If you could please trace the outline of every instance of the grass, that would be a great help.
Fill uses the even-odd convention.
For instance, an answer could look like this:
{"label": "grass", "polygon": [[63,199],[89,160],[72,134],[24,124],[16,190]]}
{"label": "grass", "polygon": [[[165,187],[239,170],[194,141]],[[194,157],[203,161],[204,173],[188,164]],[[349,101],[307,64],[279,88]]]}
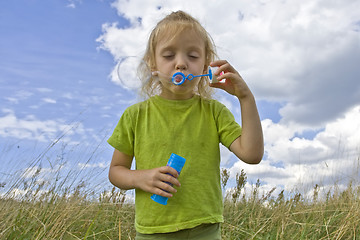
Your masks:
{"label": "grass", "polygon": [[[19,201],[8,199],[0,201],[0,216],[2,220],[0,224],[0,238],[3,239],[119,239],[118,233],[120,219],[122,224],[122,233],[123,239],[127,239],[127,236],[133,236],[135,232],[132,226],[134,215],[133,206],[124,204],[121,199],[113,199],[109,198],[96,202],[88,202],[78,196],[69,198],[63,197],[56,197],[48,201],[27,201],[25,200]],[[123,192],[119,192],[119,196],[123,196]]]}
{"label": "grass", "polygon": [[[360,188],[349,184],[346,190],[329,193],[326,199],[309,201],[301,197],[300,192],[291,198],[286,199],[280,194],[276,197],[269,193],[262,196],[257,195],[255,188],[252,193],[253,197],[241,197],[241,194],[228,196],[225,200],[224,215],[225,221],[222,227],[223,239],[360,239]],[[121,226],[121,239],[134,239],[135,231],[133,224],[134,220],[134,205],[125,203],[125,192],[113,188],[111,192],[104,192],[95,200],[87,200],[88,196],[80,191],[61,195],[54,192],[46,192],[41,196],[29,195],[19,200],[3,197],[0,201],[0,239],[119,239],[119,230]],[[236,195],[237,199],[233,199]]]}
{"label": "grass", "polygon": [[292,198],[285,200],[281,195],[268,201],[264,198],[243,199],[235,203],[232,201],[227,201],[225,205],[225,222],[223,225],[223,235],[224,239],[360,239],[360,191],[359,187],[355,188],[350,184],[345,191],[329,194],[327,199],[319,201],[308,201],[301,197],[300,192]]}
{"label": "grass", "polygon": [[[49,171],[52,178],[46,182],[42,180],[44,176],[38,157],[32,165],[30,173],[14,175],[11,179],[0,179],[0,189],[4,190],[0,197],[0,239],[134,239],[135,235],[134,222],[134,206],[125,200],[125,192],[115,188],[109,190],[97,191],[89,190],[89,186],[85,186],[85,182],[96,182],[96,174],[89,173],[82,169],[78,172],[72,169],[63,174],[64,158],[57,158],[57,164],[53,164],[53,171]],[[360,187],[353,182],[349,182],[348,186],[343,190],[334,185],[331,191],[323,192],[319,185],[315,184],[311,198],[300,192],[295,192],[286,197],[283,191],[274,196],[275,188],[265,193],[260,193],[261,187],[260,180],[256,183],[250,193],[245,194],[246,173],[242,171],[236,175],[236,185],[226,196],[224,200],[224,215],[225,221],[222,225],[222,233],[223,239],[346,239],[360,239]],[[225,189],[229,176],[229,171],[222,168],[222,185]],[[5,190],[7,182],[13,184]],[[87,161],[94,157],[93,151]]]}

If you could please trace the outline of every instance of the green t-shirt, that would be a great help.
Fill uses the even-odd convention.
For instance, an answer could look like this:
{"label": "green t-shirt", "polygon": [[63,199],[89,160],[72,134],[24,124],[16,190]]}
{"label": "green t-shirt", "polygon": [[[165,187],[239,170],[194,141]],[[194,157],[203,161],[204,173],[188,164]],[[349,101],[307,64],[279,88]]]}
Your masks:
{"label": "green t-shirt", "polygon": [[192,98],[187,100],[168,100],[156,95],[143,102],[133,105],[126,109],[108,142],[112,146],[118,150],[129,155],[135,156],[136,169],[151,169],[166,165],[171,152],[184,157],[186,161],[179,178],[181,186],[170,200],[166,206],[156,203],[150,199],[151,194],[136,188],[135,201],[135,226],[137,231],[144,234],[172,232],[193,227],[205,223],[212,223],[223,222],[223,205],[220,181],[220,153],[219,142],[228,148],[233,141],[241,135],[241,127],[236,123],[233,115],[224,105],[215,100],[205,100],[196,95]]}

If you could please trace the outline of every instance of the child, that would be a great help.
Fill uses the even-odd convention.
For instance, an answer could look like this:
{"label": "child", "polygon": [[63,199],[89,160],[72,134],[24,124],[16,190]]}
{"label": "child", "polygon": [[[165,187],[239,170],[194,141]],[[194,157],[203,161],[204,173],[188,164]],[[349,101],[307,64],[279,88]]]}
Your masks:
{"label": "child", "polygon": [[[237,71],[225,60],[213,61],[215,57],[215,47],[209,35],[197,20],[182,11],[172,13],[159,22],[150,35],[145,55],[143,59],[155,74],[143,87],[149,98],[126,109],[108,142],[115,148],[109,172],[109,178],[112,184],[122,189],[136,189],[135,201],[136,217],[135,216],[136,239],[182,239],[184,235],[189,239],[221,239],[220,224],[223,220],[223,202],[220,181],[220,154],[219,143],[225,145],[241,160],[250,164],[256,164],[261,161],[263,154],[263,139],[261,125],[253,95]],[[211,88],[219,88],[237,97],[241,105],[242,129],[235,121],[234,117],[224,105],[211,98]],[[171,76],[176,72],[197,75],[206,74],[209,65],[218,68],[215,73],[218,80],[225,80],[218,83],[208,83],[207,77],[197,77],[180,85],[173,84],[170,79],[162,76]],[[179,177],[176,170],[166,165],[171,152],[186,158],[186,162]],[[170,197],[166,206],[154,202],[149,198],[153,194]],[[136,161],[136,170],[130,170],[134,156]]]}

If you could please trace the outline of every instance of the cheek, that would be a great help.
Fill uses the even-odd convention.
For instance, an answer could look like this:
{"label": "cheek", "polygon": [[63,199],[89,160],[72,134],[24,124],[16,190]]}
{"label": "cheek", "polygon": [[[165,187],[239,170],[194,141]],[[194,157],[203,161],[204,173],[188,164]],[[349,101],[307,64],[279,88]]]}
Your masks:
{"label": "cheek", "polygon": [[153,63],[155,64],[153,64],[156,69],[158,69],[162,67],[163,65],[164,67],[164,62],[161,57],[161,56],[156,55],[154,58],[154,62]]}
{"label": "cheek", "polygon": [[201,79],[199,78],[195,78],[189,82],[191,82],[191,85],[196,86],[198,85]]}
{"label": "cheek", "polygon": [[156,67],[158,70],[161,69],[165,70],[169,68],[170,64],[169,62],[161,60],[157,60],[156,63]]}

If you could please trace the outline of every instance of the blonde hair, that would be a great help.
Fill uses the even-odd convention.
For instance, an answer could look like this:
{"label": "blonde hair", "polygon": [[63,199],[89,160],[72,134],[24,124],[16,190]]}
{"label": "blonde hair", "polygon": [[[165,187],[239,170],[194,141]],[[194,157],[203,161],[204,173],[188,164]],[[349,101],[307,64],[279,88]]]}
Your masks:
{"label": "blonde hair", "polygon": [[[140,75],[143,73],[140,77],[143,81],[142,88],[142,94],[150,97],[157,94],[161,91],[161,83],[157,78],[153,77],[149,79],[144,79],[146,78],[144,71],[148,66],[152,70],[156,68],[155,55],[156,46],[159,41],[159,39],[166,36],[170,38],[169,40],[177,37],[182,31],[189,29],[194,30],[204,40],[205,46],[205,62],[204,71],[207,71],[207,67],[209,66],[210,62],[214,60],[216,56],[216,51],[214,42],[209,34],[197,20],[188,14],[182,11],[176,11],[168,15],[158,23],[152,31],[149,38],[143,60],[139,67]],[[213,90],[209,85],[206,77],[202,77],[199,82],[194,92],[204,98],[208,99],[212,98]]]}

